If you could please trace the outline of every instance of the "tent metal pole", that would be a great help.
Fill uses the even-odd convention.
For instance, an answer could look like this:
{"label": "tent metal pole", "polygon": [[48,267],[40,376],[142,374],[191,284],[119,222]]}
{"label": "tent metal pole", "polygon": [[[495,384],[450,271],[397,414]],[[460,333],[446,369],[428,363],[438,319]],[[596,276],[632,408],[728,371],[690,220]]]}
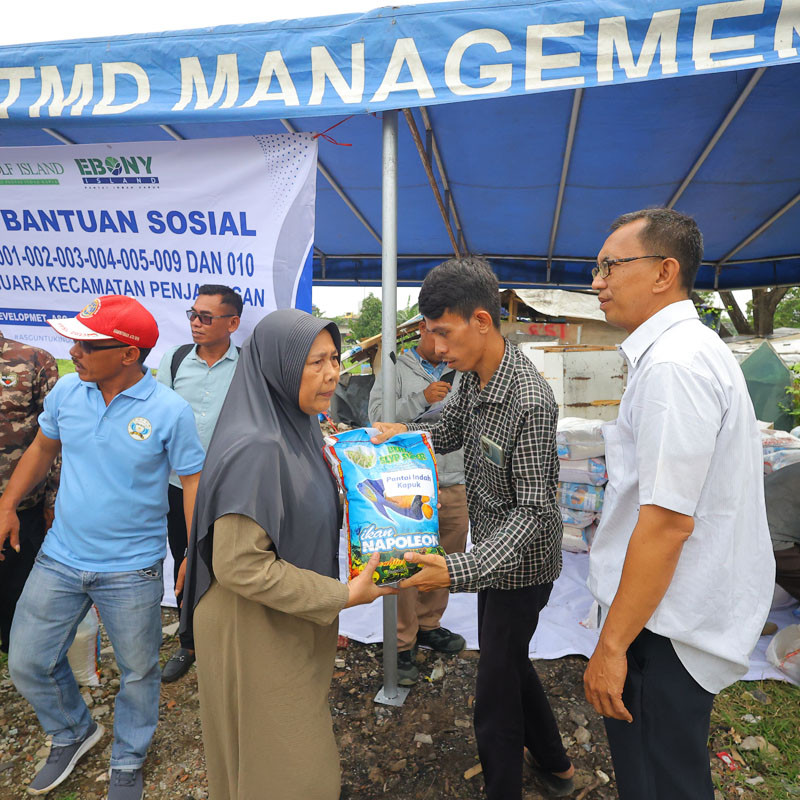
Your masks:
{"label": "tent metal pole", "polygon": [[448,234],[455,256],[461,258],[461,250],[454,234],[448,212],[443,201],[439,187],[434,175],[431,163],[425,150],[425,146],[421,138],[412,112],[408,109],[403,109],[403,113],[407,123],[426,174]]}
{"label": "tent metal pole", "polygon": [[666,208],[672,209],[685,191],[722,136],[733,120],[756,85],[766,71],[765,67],[757,68],[748,82],[709,141],[699,157],[679,187],[666,206]]}
{"label": "tent metal pole", "polygon": [[[380,380],[382,380],[384,421],[394,422],[396,418],[395,354],[397,321],[397,252],[398,146],[398,115],[396,110],[383,112],[382,133],[382,355]],[[397,596],[391,595],[383,597],[383,661],[384,683],[375,698],[375,702],[387,705],[402,706],[409,689],[398,686],[397,649]]]}
{"label": "tent metal pole", "polygon": [[[743,240],[714,264],[718,275],[721,268],[728,263],[731,258],[755,240],[775,222],[795,205],[800,201],[800,193],[798,193],[774,213]],[[774,259],[767,259],[770,261],[776,260]],[[741,263],[752,263],[747,261]]]}
{"label": "tent metal pole", "polygon": [[180,134],[176,131],[171,126],[164,124],[160,124],[159,127],[161,129],[170,136],[177,141],[182,141],[186,138]]}
{"label": "tent metal pole", "polygon": [[558,231],[566,184],[574,142],[580,108],[584,90],[580,88],[574,91],[573,100],[568,129],[558,193],[550,235],[546,267],[547,271],[546,278],[548,284],[550,281],[552,261]]}
{"label": "tent metal pole", "polygon": [[[318,158],[317,165],[317,169],[324,177],[350,210],[367,230],[376,240],[380,244],[381,238],[354,203],[345,192],[323,163]],[[281,118],[280,121],[287,130],[292,133],[297,133],[298,131],[288,119]]]}
{"label": "tent metal pole", "polygon": [[433,130],[428,110],[424,105],[419,109],[427,135],[431,142],[431,151],[435,160],[445,194],[447,197],[446,204],[449,208],[462,251],[469,252],[466,238],[453,196],[435,134]]}
{"label": "tent metal pole", "polygon": [[76,143],[64,135],[55,130],[51,128],[42,128],[43,131],[58,141],[64,144],[70,145]]}

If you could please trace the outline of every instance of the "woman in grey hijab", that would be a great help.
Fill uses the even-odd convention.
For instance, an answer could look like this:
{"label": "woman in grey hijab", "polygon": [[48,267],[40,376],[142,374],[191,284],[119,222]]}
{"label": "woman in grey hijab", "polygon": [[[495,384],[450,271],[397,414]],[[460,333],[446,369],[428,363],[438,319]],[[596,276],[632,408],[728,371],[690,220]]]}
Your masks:
{"label": "woman in grey hijab", "polygon": [[332,674],[340,610],[388,593],[371,582],[375,563],[347,586],[338,581],[338,501],[332,476],[324,462],[317,414],[327,409],[339,377],[340,336],[335,324],[293,309],[275,311],[262,320],[245,343],[207,453],[192,524],[181,629],[194,632],[210,800],[251,800],[260,796],[286,800],[337,800],[340,792],[340,770],[327,697]]}

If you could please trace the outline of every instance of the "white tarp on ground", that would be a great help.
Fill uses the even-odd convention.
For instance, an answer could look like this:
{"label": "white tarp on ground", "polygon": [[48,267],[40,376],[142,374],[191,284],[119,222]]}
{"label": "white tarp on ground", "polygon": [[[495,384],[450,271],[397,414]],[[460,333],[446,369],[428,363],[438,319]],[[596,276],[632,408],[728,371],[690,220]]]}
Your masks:
{"label": "white tarp on ground", "polygon": [[[549,603],[542,613],[537,631],[530,644],[529,653],[531,658],[548,660],[570,655],[592,656],[597,640],[597,632],[586,628],[583,624],[594,601],[585,585],[588,572],[588,555],[563,552],[564,568],[553,589]],[[380,601],[367,606],[359,606],[341,611],[339,633],[362,643],[382,642],[382,607]],[[478,650],[477,623],[477,594],[458,593],[450,595],[448,606],[442,620],[443,626],[464,636],[467,642],[467,649]],[[766,658],[766,650],[772,637],[761,637],[751,657],[750,668],[743,680],[773,679],[787,681],[787,676],[771,665]],[[770,613],[769,620],[777,624],[779,630],[798,622],[792,611],[798,604],[790,600],[777,605]],[[172,563],[169,555],[164,565],[165,585],[164,605],[175,606],[174,594],[171,587]],[[340,550],[340,575],[346,575],[346,541],[343,535]]]}
{"label": "white tarp on ground", "polygon": [[[585,584],[588,571],[588,555],[565,553],[563,570],[553,589],[549,603],[541,614],[538,628],[531,642],[529,653],[532,659],[553,659],[572,654],[591,656],[597,641],[597,633],[581,625],[594,602]],[[340,617],[340,633],[357,641],[369,643],[380,642],[382,637],[382,620],[381,603],[344,610]],[[468,649],[477,649],[477,595],[460,593],[451,595],[442,625],[466,637]],[[750,668],[744,680],[758,680],[765,679],[788,680],[787,676],[767,662],[765,653],[771,637],[761,637],[751,659]],[[781,629],[798,621],[791,612],[795,603],[781,606],[771,612],[770,619]]]}

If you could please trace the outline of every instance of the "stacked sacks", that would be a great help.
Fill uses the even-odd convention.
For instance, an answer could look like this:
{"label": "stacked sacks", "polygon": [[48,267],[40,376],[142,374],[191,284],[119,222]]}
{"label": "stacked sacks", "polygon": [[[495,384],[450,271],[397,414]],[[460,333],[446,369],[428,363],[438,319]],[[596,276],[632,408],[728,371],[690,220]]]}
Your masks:
{"label": "stacked sacks", "polygon": [[764,459],[764,473],[769,474],[793,463],[800,461],[800,438],[784,431],[774,430],[770,427],[761,429],[762,444]]}
{"label": "stacked sacks", "polygon": [[604,456],[605,451],[602,430],[603,421],[568,417],[559,420],[557,428],[557,441],[560,470],[557,498],[564,525],[562,549],[572,552],[586,552],[590,549],[602,508],[604,491],[607,475]]}

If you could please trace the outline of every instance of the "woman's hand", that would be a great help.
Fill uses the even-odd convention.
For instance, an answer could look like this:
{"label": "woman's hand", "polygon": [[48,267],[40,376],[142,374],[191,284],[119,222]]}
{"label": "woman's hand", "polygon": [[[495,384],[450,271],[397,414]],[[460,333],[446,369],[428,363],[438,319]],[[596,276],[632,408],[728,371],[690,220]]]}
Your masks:
{"label": "woman's hand", "polygon": [[373,581],[373,575],[381,557],[378,553],[374,553],[361,573],[348,583],[349,595],[345,608],[373,602],[376,598],[392,594],[398,594],[398,590],[390,587],[377,587]]}

